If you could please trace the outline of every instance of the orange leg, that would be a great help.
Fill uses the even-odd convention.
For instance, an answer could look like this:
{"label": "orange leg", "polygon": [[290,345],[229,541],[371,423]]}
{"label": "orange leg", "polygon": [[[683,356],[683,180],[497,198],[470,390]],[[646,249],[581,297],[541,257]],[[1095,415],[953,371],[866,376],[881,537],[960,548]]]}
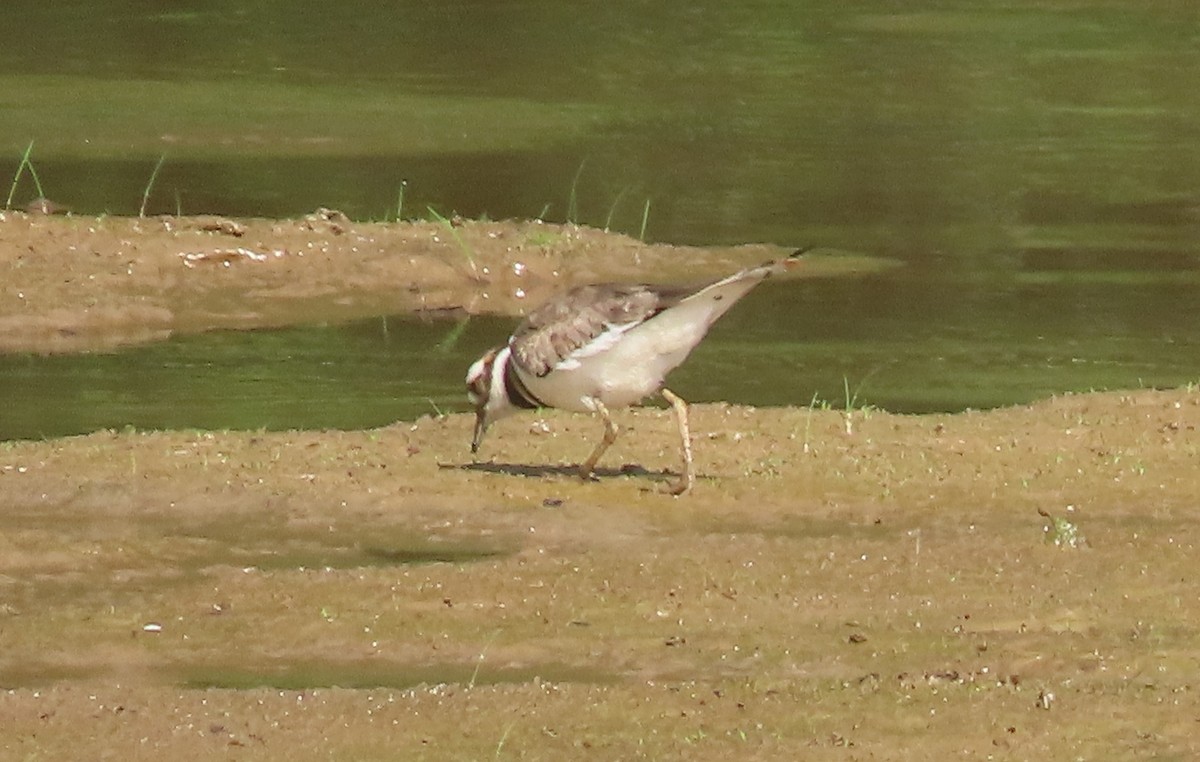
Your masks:
{"label": "orange leg", "polygon": [[579,477],[586,480],[592,478],[596,464],[604,452],[615,442],[617,435],[617,427],[606,406],[598,400],[594,400],[595,410],[602,418],[605,428],[604,436],[589,456],[580,467]]}
{"label": "orange leg", "polygon": [[680,435],[683,464],[679,481],[675,484],[670,486],[669,493],[680,496],[693,488],[695,482],[688,416],[688,405],[682,398],[664,387],[661,391],[662,396],[671,404],[674,411]]}

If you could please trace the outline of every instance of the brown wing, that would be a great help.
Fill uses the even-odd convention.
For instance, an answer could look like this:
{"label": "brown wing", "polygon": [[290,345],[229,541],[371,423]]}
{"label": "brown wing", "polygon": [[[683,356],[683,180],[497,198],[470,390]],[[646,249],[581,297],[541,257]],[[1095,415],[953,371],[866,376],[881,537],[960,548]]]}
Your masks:
{"label": "brown wing", "polygon": [[559,364],[615,328],[641,323],[691,297],[711,293],[714,300],[723,302],[722,308],[710,311],[704,317],[710,324],[759,282],[771,275],[793,266],[807,250],[803,249],[784,259],[745,269],[713,283],[692,287],[670,287],[636,284],[601,284],[580,286],[552,299],[535,310],[518,326],[509,342],[513,357],[522,370],[540,377],[546,375]]}
{"label": "brown wing", "polygon": [[639,323],[676,304],[695,290],[643,285],[597,284],[580,286],[552,299],[528,315],[516,329],[510,341],[512,355],[522,370],[540,377],[546,375],[558,364],[614,327]]}

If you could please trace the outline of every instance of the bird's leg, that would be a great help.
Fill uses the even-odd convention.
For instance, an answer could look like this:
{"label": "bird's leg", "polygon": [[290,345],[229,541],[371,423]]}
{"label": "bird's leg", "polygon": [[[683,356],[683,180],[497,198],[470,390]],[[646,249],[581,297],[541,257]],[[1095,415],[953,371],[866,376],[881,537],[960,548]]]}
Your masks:
{"label": "bird's leg", "polygon": [[580,467],[579,475],[581,479],[587,480],[592,477],[597,462],[604,452],[615,442],[617,435],[617,427],[605,405],[599,399],[593,399],[594,409],[601,417],[605,426],[604,436],[587,459]]}
{"label": "bird's leg", "polygon": [[682,471],[679,481],[675,484],[670,486],[669,493],[676,495],[682,495],[691,489],[694,485],[694,476],[688,414],[688,406],[685,400],[664,387],[661,391],[662,396],[672,405],[679,430],[683,462]]}

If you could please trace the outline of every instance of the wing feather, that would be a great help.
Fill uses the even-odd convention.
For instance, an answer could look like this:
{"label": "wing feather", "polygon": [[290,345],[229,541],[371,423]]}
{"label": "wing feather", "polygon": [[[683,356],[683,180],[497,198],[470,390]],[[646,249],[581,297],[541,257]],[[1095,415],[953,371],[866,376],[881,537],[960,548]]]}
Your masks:
{"label": "wing feather", "polygon": [[547,302],[528,315],[518,326],[510,339],[511,357],[524,372],[541,377],[556,369],[577,367],[581,359],[603,353],[614,345],[619,336],[661,313],[684,302],[695,304],[706,299],[723,304],[704,311],[704,329],[763,279],[794,266],[807,250],[803,249],[786,258],[743,270],[702,287],[669,287],[641,284],[598,284],[579,286]]}
{"label": "wing feather", "polygon": [[677,303],[692,293],[693,289],[678,289],[636,284],[594,284],[577,287],[549,301],[528,315],[516,329],[510,341],[513,358],[524,371],[540,377],[563,364],[577,364],[577,358],[601,353],[610,346],[618,335]]}

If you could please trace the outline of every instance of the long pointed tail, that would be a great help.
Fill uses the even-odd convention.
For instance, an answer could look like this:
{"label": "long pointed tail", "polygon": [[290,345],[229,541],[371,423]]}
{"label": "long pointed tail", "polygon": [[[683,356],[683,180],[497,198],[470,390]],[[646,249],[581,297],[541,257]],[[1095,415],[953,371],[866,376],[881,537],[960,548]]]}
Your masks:
{"label": "long pointed tail", "polygon": [[804,256],[817,247],[802,247],[784,258],[768,261],[760,265],[743,270],[713,284],[715,286],[723,285],[727,283],[746,280],[761,280],[776,274],[782,273],[799,266],[802,262]]}
{"label": "long pointed tail", "polygon": [[802,258],[817,247],[813,246],[807,246],[798,249],[791,254],[784,258],[771,263],[766,263],[767,265],[774,264],[780,265],[786,269],[799,265]]}

